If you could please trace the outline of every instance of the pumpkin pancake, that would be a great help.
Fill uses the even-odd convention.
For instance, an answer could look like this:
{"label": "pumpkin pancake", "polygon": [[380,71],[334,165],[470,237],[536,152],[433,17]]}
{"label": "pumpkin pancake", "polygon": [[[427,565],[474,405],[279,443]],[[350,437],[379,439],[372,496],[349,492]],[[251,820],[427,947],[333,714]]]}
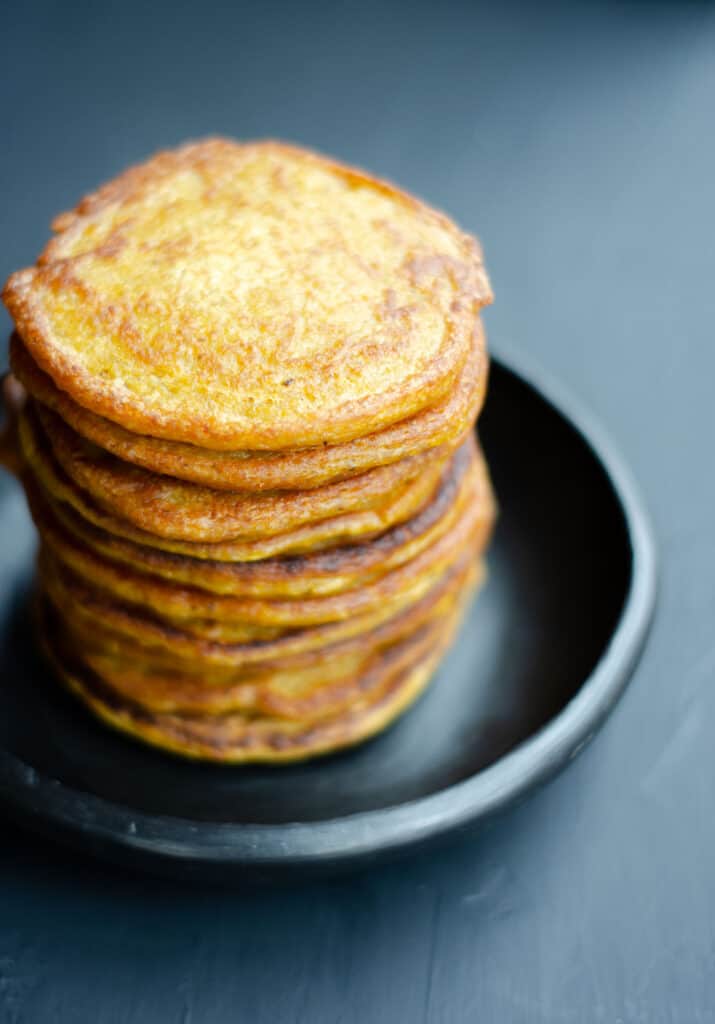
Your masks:
{"label": "pumpkin pancake", "polygon": [[174,540],[158,537],[106,512],[69,479],[54,459],[32,408],[28,406],[19,416],[18,435],[23,459],[42,488],[56,500],[72,507],[83,519],[109,533],[144,546],[193,558],[217,561],[253,561],[284,555],[295,555],[376,537],[397,524],[404,522],[420,511],[433,496],[445,471],[439,464],[433,464],[407,485],[403,491],[378,508],[337,516],[262,539],[234,541],[213,544]]}
{"label": "pumpkin pancake", "polygon": [[134,654],[138,660],[145,660],[185,674],[200,664],[202,674],[222,680],[247,666],[301,659],[301,664],[310,664],[314,658],[322,658],[325,651],[346,644],[362,644],[378,630],[382,631],[382,643],[418,628],[429,615],[434,603],[459,587],[464,574],[476,561],[477,545],[462,552],[456,563],[417,601],[409,593],[391,607],[384,604],[368,613],[327,625],[283,631],[271,639],[257,639],[227,643],[212,639],[210,623],[184,623],[195,630],[190,633],[137,608],[114,600],[89,585],[62,566],[44,549],[40,554],[39,567],[43,590],[59,612],[65,628],[76,636],[81,646],[90,635],[107,648]]}
{"label": "pumpkin pancake", "polygon": [[271,142],[243,144],[213,138],[161,154],[120,176],[53,222],[56,233],[34,267],[12,274],[3,291],[4,300],[33,359],[77,404],[134,432],[219,450],[276,450],[340,443],[372,434],[435,405],[454,388],[469,353],[476,314],[492,298],[478,245],[444,216],[388,184],[298,148]]}
{"label": "pumpkin pancake", "polygon": [[62,528],[48,507],[34,511],[42,540],[59,560],[76,574],[116,599],[145,608],[164,619],[177,624],[194,619],[211,619],[230,630],[235,626],[254,625],[293,628],[331,622],[369,611],[377,605],[398,600],[408,593],[419,599],[454,560],[461,549],[477,534],[482,538],[488,534],[492,522],[491,509],[467,502],[450,531],[406,563],[388,572],[379,579],[357,589],[325,596],[275,600],[212,594],[206,591],[169,582],[110,561],[90,551]]}
{"label": "pumpkin pancake", "polygon": [[[46,587],[51,590],[55,578],[61,578],[60,589],[71,590],[77,600],[77,614],[96,622],[96,608],[100,606],[108,621],[117,622],[118,632],[138,638],[141,644],[168,653],[169,657],[194,658],[197,651],[207,645],[211,656],[221,664],[233,662],[232,652],[241,658],[245,647],[260,646],[261,656],[266,656],[266,645],[287,642],[298,644],[298,649],[318,647],[329,636],[331,640],[358,635],[369,625],[375,626],[414,606],[435,587],[455,567],[437,564],[431,573],[423,570],[417,579],[399,589],[389,586],[395,582],[388,579],[385,588],[393,590],[381,602],[349,617],[311,625],[269,624],[264,619],[272,612],[285,612],[285,602],[261,602],[251,607],[262,614],[263,621],[245,621],[212,617],[171,617],[150,607],[133,602],[85,579],[59,560],[46,545],[41,552]],[[484,550],[491,527],[482,521],[460,553],[459,565],[464,565],[463,559],[474,559]],[[357,602],[373,603],[377,596],[373,590],[358,596]],[[316,614],[316,606],[310,603],[308,610]]]}
{"label": "pumpkin pancake", "polygon": [[[253,716],[263,715],[305,721],[341,710],[381,680],[386,650],[362,651],[325,660],[325,664],[292,671],[271,671],[265,678],[240,680],[225,686],[207,685],[198,677],[161,676],[150,666],[132,666],[122,659],[84,649],[76,660],[108,685],[121,698],[150,712],[207,715],[221,715],[238,711]],[[399,651],[409,664],[417,647],[416,638],[413,634],[388,649],[390,660]],[[420,640],[433,639],[438,628],[429,625],[420,634]]]}
{"label": "pumpkin pancake", "polygon": [[477,339],[463,370],[457,389],[435,406],[374,434],[338,445],[279,452],[222,452],[135,434],[83,408],[55,385],[51,378],[38,367],[16,334],[11,338],[10,355],[14,373],[32,396],[57,414],[81,436],[124,460],[149,470],[218,489],[255,491],[311,488],[355,476],[377,466],[386,465],[453,441],[464,434],[477,417],[486,389],[485,355],[481,325],[477,323]]}
{"label": "pumpkin pancake", "polygon": [[[467,500],[483,506],[488,494],[488,478],[482,458],[475,453],[474,442],[471,438],[455,456],[436,495],[418,515],[371,541],[312,554],[247,563],[212,562],[164,552],[118,538],[87,523],[68,506],[50,500],[52,514],[63,528],[95,554],[134,569],[178,583],[220,594],[277,598],[326,595],[350,590],[380,577],[390,570],[408,561],[450,530]],[[26,480],[26,488],[31,506],[40,510],[48,500],[31,480]]]}
{"label": "pumpkin pancake", "polygon": [[447,445],[399,462],[370,470],[365,474],[312,490],[275,492],[223,492],[150,472],[122,461],[83,439],[45,406],[37,404],[34,408],[57,461],[68,477],[107,511],[154,535],[176,540],[217,543],[238,539],[260,539],[337,516],[370,509],[402,494],[407,484],[431,466],[443,467],[453,452]]}
{"label": "pumpkin pancake", "polygon": [[332,711],[358,694],[362,678],[374,661],[376,653],[400,644],[445,618],[467,592],[471,593],[479,576],[477,564],[471,564],[422,611],[419,617],[401,616],[395,621],[359,638],[311,652],[219,674],[209,666],[193,663],[187,672],[147,659],[145,652],[132,651],[106,637],[87,636],[66,626],[65,620],[60,620],[68,641],[84,663],[125,697],[151,710],[211,714],[237,710],[293,718],[303,718]]}
{"label": "pumpkin pancake", "polygon": [[434,635],[428,633],[425,639],[413,638],[411,658],[399,646],[383,657],[382,664],[365,677],[365,686],[359,697],[337,712],[305,721],[241,713],[231,713],[215,716],[153,712],[120,696],[97,675],[78,663],[72,651],[63,647],[60,634],[46,620],[42,622],[41,633],[47,655],[64,684],[98,717],[135,738],[183,756],[226,763],[275,762],[295,761],[327,753],[359,742],[383,729],[413,702],[426,685],[449,644],[459,623],[459,612],[453,612]]}
{"label": "pumpkin pancake", "polygon": [[77,635],[71,631],[62,633],[77,660],[111,687],[121,697],[150,711],[165,713],[224,714],[233,711],[305,720],[328,714],[344,708],[367,691],[379,676],[379,669],[386,653],[392,658],[398,647],[410,658],[416,636],[422,642],[428,634],[433,634],[472,589],[476,576],[476,565],[462,575],[459,588],[444,593],[434,604],[421,624],[392,635],[386,630],[377,630],[361,643],[354,642],[336,646],[310,659],[296,658],[245,668],[227,677],[211,677],[198,666],[191,674],[172,671],[92,637],[77,645]]}

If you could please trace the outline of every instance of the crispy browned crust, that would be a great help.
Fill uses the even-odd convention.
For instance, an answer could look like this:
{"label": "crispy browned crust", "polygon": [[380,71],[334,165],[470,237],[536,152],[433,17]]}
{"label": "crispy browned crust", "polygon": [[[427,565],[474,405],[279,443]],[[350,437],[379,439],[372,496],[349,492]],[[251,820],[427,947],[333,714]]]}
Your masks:
{"label": "crispy browned crust", "polygon": [[413,558],[451,529],[467,501],[488,509],[490,500],[488,478],[482,457],[476,454],[474,442],[471,438],[455,456],[434,498],[415,517],[370,541],[304,555],[246,563],[216,562],[189,558],[138,545],[93,527],[68,507],[48,497],[28,475],[25,484],[31,508],[36,509],[35,516],[42,520],[42,509],[49,501],[53,517],[75,540],[100,557],[162,579],[219,594],[276,598],[319,596],[344,592],[372,581]]}
{"label": "crispy browned crust", "polygon": [[475,533],[483,540],[490,531],[493,519],[493,507],[486,501],[482,506],[468,502],[449,531],[405,564],[399,566],[378,579],[356,589],[325,596],[283,599],[279,600],[216,594],[166,581],[118,564],[96,554],[70,535],[53,516],[49,506],[35,511],[37,525],[43,542],[59,560],[76,574],[116,599],[142,607],[171,622],[180,623],[195,619],[210,619],[228,626],[254,624],[260,626],[295,628],[345,619],[398,599],[403,592],[415,594],[417,598],[428,591],[430,586],[454,561],[460,551],[469,544]]}
{"label": "crispy browned crust", "polygon": [[36,363],[78,404],[137,433],[223,450],[274,450],[340,443],[376,432],[437,403],[453,388],[468,354],[476,313],[492,298],[478,246],[445,217],[390,185],[300,149],[273,142],[241,145],[218,139],[188,145],[132,168],[54,222],[56,233],[34,266],[10,276],[2,297]]}
{"label": "crispy browned crust", "polygon": [[29,408],[18,420],[18,434],[23,460],[42,488],[56,500],[71,507],[86,521],[108,533],[143,546],[196,559],[233,562],[238,561],[250,562],[280,556],[297,555],[377,537],[397,524],[403,523],[419,512],[432,497],[445,471],[436,463],[408,484],[403,491],[380,507],[336,516],[281,533],[258,539],[208,543],[174,540],[154,535],[106,511],[97,504],[65,474],[54,458],[37,420]]}
{"label": "crispy browned crust", "polygon": [[55,414],[42,405],[31,403],[22,416],[38,415],[42,429],[58,463],[70,479],[108,512],[153,535],[175,540],[216,543],[239,539],[251,540],[269,537],[334,517],[381,507],[401,494],[412,480],[431,469],[439,473],[454,451],[446,445],[387,466],[379,467],[359,476],[311,490],[255,493],[219,491],[147,471],[122,461],[85,441]]}
{"label": "crispy browned crust", "polygon": [[483,331],[478,321],[476,328],[476,340],[455,390],[435,406],[374,434],[337,445],[279,452],[222,452],[135,434],[81,407],[67,394],[56,387],[51,378],[38,367],[16,333],[11,339],[10,358],[14,373],[33,397],[56,413],[83,437],[124,460],[149,470],[221,490],[246,490],[251,491],[308,489],[356,476],[378,466],[387,465],[453,441],[464,434],[474,422],[483,404],[487,378]]}
{"label": "crispy browned crust", "polygon": [[417,628],[429,614],[434,602],[458,586],[458,580],[481,553],[476,543],[463,552],[452,566],[420,597],[405,591],[392,604],[384,603],[367,613],[333,623],[299,629],[276,630],[272,637],[263,636],[263,627],[247,627],[246,637],[228,642],[216,636],[215,624],[207,620],[196,620],[184,623],[182,628],[146,611],[116,600],[79,578],[44,550],[40,552],[39,566],[42,589],[58,610],[65,625],[77,638],[78,645],[83,645],[91,634],[107,648],[134,654],[137,659],[183,673],[190,673],[199,665],[211,677],[225,678],[249,666],[309,664],[339,648],[373,642],[379,630],[382,643]]}
{"label": "crispy browned crust", "polygon": [[76,662],[71,653],[63,649],[56,633],[44,621],[41,634],[47,654],[62,681],[92,712],[114,727],[142,741],[183,756],[226,763],[287,762],[318,756],[355,744],[384,729],[417,698],[428,682],[442,655],[451,642],[459,621],[459,611],[454,611],[431,630],[387,651],[363,677],[359,693],[330,713],[306,718],[292,719],[232,712],[220,715],[181,714],[151,711],[119,694],[96,674]]}
{"label": "crispy browned crust", "polygon": [[431,603],[417,622],[403,615],[393,626],[372,631],[359,642],[350,641],[334,646],[329,650],[242,668],[228,675],[212,672],[210,666],[195,664],[188,673],[168,668],[102,636],[73,629],[60,612],[52,608],[51,613],[59,641],[75,663],[95,674],[121,698],[151,712],[177,714],[221,715],[234,712],[307,721],[340,711],[359,699],[376,684],[386,661],[395,666],[395,656],[409,659],[416,643],[440,628],[473,589],[478,576],[476,564],[470,564]]}
{"label": "crispy browned crust", "polygon": [[473,563],[459,573],[429,601],[424,601],[419,616],[401,615],[390,623],[361,637],[318,651],[244,667],[230,672],[219,672],[202,662],[192,663],[187,671],[166,665],[106,635],[75,627],[60,613],[55,612],[64,638],[77,660],[101,678],[123,697],[151,711],[177,713],[223,714],[234,711],[304,720],[334,712],[356,700],[368,685],[366,677],[379,663],[385,652],[408,641],[448,617],[467,590],[471,591],[479,575],[477,565]]}

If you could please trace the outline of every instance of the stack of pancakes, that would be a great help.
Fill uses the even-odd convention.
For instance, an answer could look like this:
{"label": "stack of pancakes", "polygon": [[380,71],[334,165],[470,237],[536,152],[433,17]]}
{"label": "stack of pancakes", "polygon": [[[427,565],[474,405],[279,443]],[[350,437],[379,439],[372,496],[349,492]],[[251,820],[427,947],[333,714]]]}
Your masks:
{"label": "stack of pancakes", "polygon": [[40,535],[38,612],[44,646],[61,680],[103,720],[148,742],[187,756],[229,762],[282,761],[312,756],[360,741],[387,725],[421,692],[449,644],[476,583],[495,512],[487,472],[473,429],[486,389],[487,359],[478,313],[491,297],[478,245],[444,217],[393,187],[313,154],[281,144],[208,140],[158,155],[92,194],[54,223],[55,234],[34,267],[12,275],[2,296],[16,323],[10,366],[28,396],[17,423],[23,482]]}

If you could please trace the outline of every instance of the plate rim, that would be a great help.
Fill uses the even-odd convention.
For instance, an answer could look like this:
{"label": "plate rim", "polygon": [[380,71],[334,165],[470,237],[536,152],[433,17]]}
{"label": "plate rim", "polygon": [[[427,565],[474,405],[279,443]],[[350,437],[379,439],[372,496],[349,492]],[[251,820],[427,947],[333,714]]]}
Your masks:
{"label": "plate rim", "polygon": [[621,506],[632,555],[631,581],[620,616],[597,664],[570,701],[540,729],[484,769],[437,792],[390,806],[316,821],[269,824],[214,822],[140,812],[106,798],[82,791],[44,775],[6,750],[0,750],[0,799],[26,823],[76,845],[90,842],[95,851],[116,857],[122,852],[133,860],[272,871],[330,863],[334,866],[363,861],[414,847],[431,838],[478,822],[516,801],[574,759],[598,731],[623,692],[639,658],[652,621],[657,591],[657,557],[653,531],[640,492],[619,450],[596,418],[563,385],[522,353],[500,344],[492,353],[492,362],[530,387],[570,425],[600,463]]}

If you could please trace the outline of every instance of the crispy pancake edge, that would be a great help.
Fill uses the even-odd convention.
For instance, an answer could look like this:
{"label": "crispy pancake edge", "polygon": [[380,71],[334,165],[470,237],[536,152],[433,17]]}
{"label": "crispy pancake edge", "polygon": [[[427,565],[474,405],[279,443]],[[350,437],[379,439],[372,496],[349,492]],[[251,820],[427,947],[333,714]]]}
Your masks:
{"label": "crispy pancake edge", "polygon": [[95,679],[83,678],[65,666],[46,632],[42,634],[47,656],[61,680],[93,713],[107,724],[141,741],[184,757],[228,763],[285,763],[320,756],[358,743],[383,730],[413,703],[428,683],[455,634],[461,617],[456,613],[430,653],[387,681],[385,688],[372,698],[372,702],[356,706],[328,718],[309,723],[272,719],[248,719],[244,716],[224,716],[218,720],[224,729],[220,735],[216,719],[199,719],[173,715],[150,715],[140,709],[117,700]]}
{"label": "crispy pancake edge", "polygon": [[436,463],[408,484],[405,490],[380,508],[338,516],[259,540],[244,540],[210,543],[174,540],[153,535],[111,514],[92,502],[91,497],[69,479],[55,460],[48,445],[44,444],[38,423],[24,409],[18,420],[18,435],[23,460],[42,488],[58,501],[69,505],[85,520],[109,533],[142,545],[193,558],[220,561],[254,561],[284,555],[296,555],[376,537],[395,525],[406,521],[420,510],[431,498],[445,470]]}
{"label": "crispy pancake edge", "polygon": [[61,417],[80,435],[118,457],[148,470],[217,489],[250,491],[308,489],[356,476],[377,466],[389,464],[443,444],[450,444],[474,423],[481,409],[486,391],[486,355],[481,324],[476,324],[478,340],[473,347],[455,391],[442,403],[380,432],[339,445],[281,452],[218,452],[179,442],[165,441],[132,433],[84,409],[56,387],[51,378],[38,367],[15,332],[11,338],[10,359],[13,371],[31,396]]}
{"label": "crispy pancake edge", "polygon": [[75,573],[115,598],[144,608],[170,622],[178,623],[197,618],[212,619],[230,626],[235,623],[293,628],[346,618],[368,610],[376,604],[398,599],[401,590],[418,591],[455,560],[462,546],[467,546],[474,534],[485,535],[491,529],[493,510],[490,504],[479,505],[472,503],[465,506],[451,530],[408,562],[388,572],[377,580],[359,588],[334,595],[278,600],[212,594],[195,588],[177,585],[121,566],[95,555],[66,533],[46,508],[44,519],[38,515],[37,524],[43,541],[60,561]]}
{"label": "crispy pancake edge", "polygon": [[306,721],[333,713],[350,705],[379,683],[379,675],[386,660],[394,665],[396,656],[410,658],[415,647],[424,644],[424,638],[435,633],[474,587],[478,567],[474,565],[461,575],[459,585],[444,592],[418,623],[407,622],[401,631],[377,630],[361,644],[341,645],[323,653],[322,658],[298,659],[283,665],[272,663],[259,668],[251,667],[227,679],[219,680],[207,677],[198,666],[195,673],[183,676],[127,655],[123,648],[104,645],[93,637],[90,644],[78,644],[76,634],[67,630],[59,612],[48,609],[55,626],[59,642],[75,662],[97,676],[116,693],[120,700],[126,700],[154,713],[216,715],[237,712]]}
{"label": "crispy pancake edge", "polygon": [[33,518],[42,519],[42,508],[49,505],[50,513],[71,536],[101,558],[165,580],[219,594],[277,598],[326,595],[346,591],[378,577],[409,560],[450,529],[465,502],[488,500],[489,486],[485,466],[473,443],[456,453],[436,495],[416,516],[370,541],[309,554],[244,563],[211,562],[160,551],[144,545],[138,545],[103,531],[82,520],[70,507],[48,497],[29,475],[25,477],[25,486]]}
{"label": "crispy pancake edge", "polygon": [[445,445],[390,465],[375,468],[359,476],[311,490],[254,493],[217,491],[202,486],[153,473],[124,462],[85,441],[55,414],[45,407],[30,402],[21,416],[38,418],[45,443],[49,442],[57,462],[70,479],[108,512],[149,533],[173,540],[219,543],[239,538],[251,540],[269,537],[341,515],[378,508],[403,493],[412,480],[434,467],[443,468],[453,453],[453,447]]}
{"label": "crispy pancake edge", "polygon": [[378,630],[391,637],[421,621],[441,595],[458,585],[458,580],[483,551],[476,542],[422,596],[404,595],[393,607],[384,603],[370,612],[337,622],[300,629],[279,631],[271,638],[253,638],[228,642],[217,638],[209,621],[185,623],[183,629],[137,608],[113,600],[41,553],[39,563],[41,586],[70,628],[79,630],[80,638],[89,630],[126,651],[133,649],[139,661],[145,658],[180,672],[190,672],[199,664],[216,673],[216,678],[232,675],[248,666],[282,665],[309,662],[324,655],[325,651],[363,643]]}

